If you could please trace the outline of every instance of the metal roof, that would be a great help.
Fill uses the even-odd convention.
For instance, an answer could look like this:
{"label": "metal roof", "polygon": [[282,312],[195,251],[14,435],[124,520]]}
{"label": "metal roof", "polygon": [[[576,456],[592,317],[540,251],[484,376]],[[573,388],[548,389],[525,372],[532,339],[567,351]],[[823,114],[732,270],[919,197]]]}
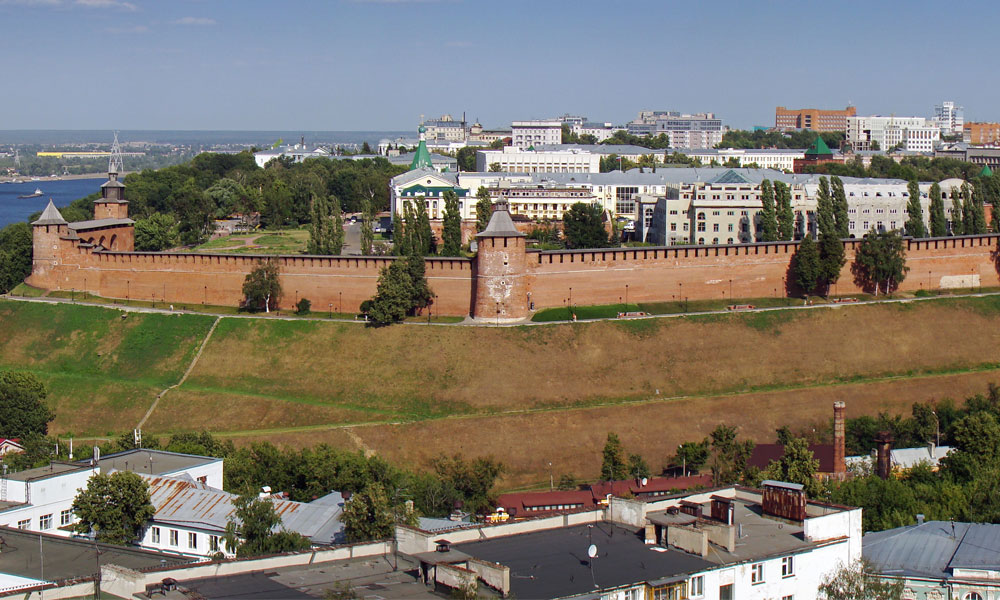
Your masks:
{"label": "metal roof", "polygon": [[493,212],[486,228],[475,237],[479,238],[500,237],[525,237],[525,234],[519,232],[513,222],[510,215],[506,202],[502,201],[495,203]]}
{"label": "metal roof", "polygon": [[131,225],[135,223],[132,219],[107,218],[105,219],[100,219],[76,222],[68,224],[69,229],[78,231],[125,225]]}
{"label": "metal roof", "polygon": [[979,527],[993,528],[990,532],[990,538],[978,540],[983,543],[975,547],[971,545],[964,553],[963,560],[969,561],[977,557],[984,557],[989,553],[995,557],[1000,551],[1000,525],[988,525],[931,521],[920,525],[915,525],[867,534],[863,537],[863,556],[872,562],[881,574],[944,579],[949,578],[952,558],[957,556],[964,539],[970,528]]}
{"label": "metal roof", "polygon": [[[223,532],[235,511],[236,495],[193,481],[189,478],[140,475],[149,483],[152,503],[156,511],[152,520],[154,523],[169,524]],[[343,541],[343,526],[340,521],[343,505],[317,505],[273,498],[269,498],[281,520],[281,527],[309,538],[316,544],[329,545]]]}
{"label": "metal roof", "polygon": [[31,225],[63,225],[67,223],[50,198],[49,202],[38,220],[34,221]]}

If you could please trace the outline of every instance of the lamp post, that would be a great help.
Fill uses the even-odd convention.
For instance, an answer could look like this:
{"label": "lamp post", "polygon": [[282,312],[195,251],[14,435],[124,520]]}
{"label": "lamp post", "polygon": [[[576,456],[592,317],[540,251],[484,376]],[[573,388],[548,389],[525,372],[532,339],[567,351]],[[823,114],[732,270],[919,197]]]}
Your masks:
{"label": "lamp post", "polygon": [[554,480],[552,470],[552,464],[549,460],[548,465],[550,473],[550,491],[554,491]]}
{"label": "lamp post", "polygon": [[[686,476],[686,455],[682,453],[682,476]],[[681,453],[683,448],[683,443],[678,446],[679,453]]]}
{"label": "lamp post", "polygon": [[629,284],[625,284],[625,307],[626,313],[628,310],[628,300],[629,288]]}
{"label": "lamp post", "polygon": [[496,301],[496,326],[499,327],[499,323],[500,313],[501,312],[500,307],[500,303]]}
{"label": "lamp post", "polygon": [[207,285],[203,287],[203,305],[204,307],[207,303]]}
{"label": "lamp post", "polygon": [[569,305],[571,311],[572,309],[572,287],[569,287]]}
{"label": "lamp post", "polygon": [[130,291],[130,280],[127,280],[127,288],[126,299],[127,303],[129,301]]}
{"label": "lamp post", "polygon": [[730,279],[729,280],[730,302],[731,301],[733,300],[733,281],[734,280]]}
{"label": "lamp post", "polygon": [[332,302],[328,304],[329,312],[329,316],[331,320],[332,318]]}
{"label": "lamp post", "polygon": [[338,291],[338,312],[342,313],[342,291]]}

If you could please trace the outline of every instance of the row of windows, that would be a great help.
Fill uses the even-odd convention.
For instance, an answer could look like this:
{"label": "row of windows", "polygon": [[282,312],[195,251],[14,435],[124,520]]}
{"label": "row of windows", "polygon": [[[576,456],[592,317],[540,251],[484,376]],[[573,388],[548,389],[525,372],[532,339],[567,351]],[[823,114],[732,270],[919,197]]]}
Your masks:
{"label": "row of windows", "polygon": [[[755,585],[765,582],[764,567],[764,563],[756,563],[751,565],[751,583]],[[781,577],[790,577],[794,575],[794,557],[789,556],[781,558]]]}
{"label": "row of windows", "polygon": [[[53,525],[53,513],[39,516],[38,523],[38,530],[42,531],[52,529]],[[73,520],[73,514],[71,510],[64,510],[60,512],[60,519],[59,526],[62,527],[71,524]],[[24,530],[30,529],[31,525],[31,518],[17,521],[17,528]]]}
{"label": "row of windows", "polygon": [[578,508],[582,507],[583,505],[581,502],[576,504],[566,504],[552,505],[534,506],[526,507],[527,510],[532,511],[566,510]]}
{"label": "row of windows", "polygon": [[[195,550],[198,548],[198,534],[194,532],[187,532],[187,548]],[[161,544],[161,528],[155,526],[150,528],[150,538],[152,544]],[[213,535],[209,535],[209,550],[217,553],[220,549],[220,536]],[[169,529],[168,532],[169,545],[176,547],[179,545],[179,531],[174,529]]]}

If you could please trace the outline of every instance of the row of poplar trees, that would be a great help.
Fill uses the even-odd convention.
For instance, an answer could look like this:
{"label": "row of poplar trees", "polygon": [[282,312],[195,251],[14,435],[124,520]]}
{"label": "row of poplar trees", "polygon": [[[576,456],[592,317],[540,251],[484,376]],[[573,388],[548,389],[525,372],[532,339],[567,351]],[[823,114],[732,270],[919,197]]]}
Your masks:
{"label": "row of poplar trees", "polygon": [[793,272],[797,284],[803,291],[810,292],[822,288],[825,295],[829,295],[830,286],[836,282],[845,263],[845,254],[842,239],[849,237],[849,222],[847,203],[842,181],[836,177],[831,178],[821,177],[817,194],[817,222],[818,242],[814,241],[811,235],[805,235],[794,257]]}
{"label": "row of poplar trees", "polygon": [[944,197],[938,183],[933,183],[929,191],[929,220],[930,226],[929,231],[924,222],[918,182],[912,179],[908,185],[907,221],[905,227],[906,234],[914,238],[935,237],[942,237],[950,235],[972,235],[987,233],[987,226],[983,199],[973,194],[972,186],[964,182],[960,188],[951,188],[952,205],[950,230],[945,211]]}

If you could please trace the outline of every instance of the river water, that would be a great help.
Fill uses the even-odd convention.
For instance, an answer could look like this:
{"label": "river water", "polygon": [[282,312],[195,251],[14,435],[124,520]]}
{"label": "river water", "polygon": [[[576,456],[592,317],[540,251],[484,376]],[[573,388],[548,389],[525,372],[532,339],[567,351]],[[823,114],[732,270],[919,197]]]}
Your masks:
{"label": "river water", "polygon": [[[106,178],[84,179],[54,181],[52,180],[28,181],[18,184],[0,183],[0,228],[12,223],[26,220],[31,214],[43,210],[51,197],[57,207],[66,206],[75,200],[99,191]],[[32,193],[39,188],[45,195],[28,199],[18,199],[18,195],[27,195]]]}

